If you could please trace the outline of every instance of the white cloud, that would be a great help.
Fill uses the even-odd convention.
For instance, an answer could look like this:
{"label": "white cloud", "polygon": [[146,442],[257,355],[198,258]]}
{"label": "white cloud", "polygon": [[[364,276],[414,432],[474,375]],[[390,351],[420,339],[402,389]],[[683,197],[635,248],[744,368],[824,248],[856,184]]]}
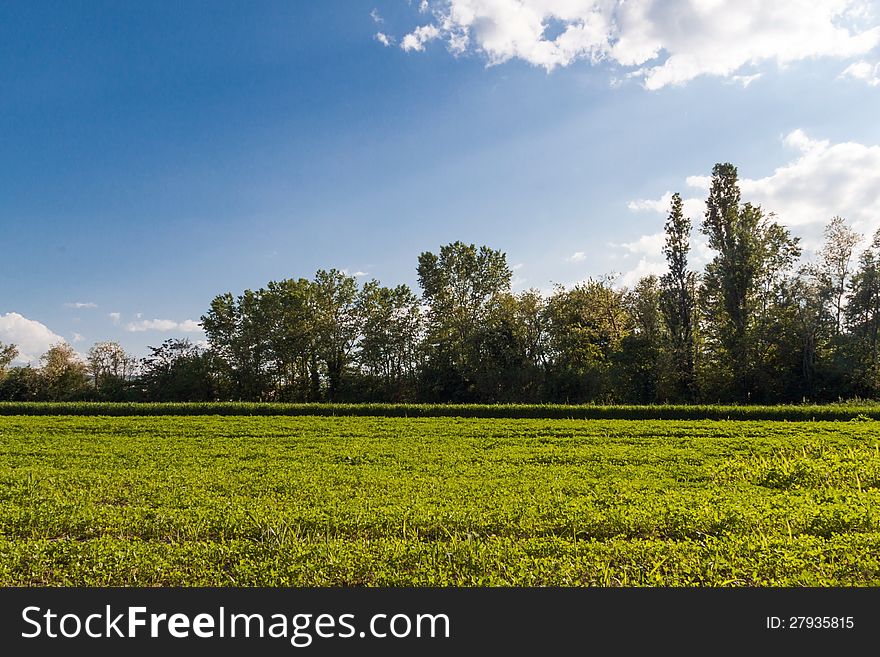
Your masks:
{"label": "white cloud", "polygon": [[[650,275],[661,276],[667,271],[667,265],[664,258],[663,249],[665,242],[665,233],[661,231],[655,233],[644,235],[632,242],[608,245],[625,250],[625,257],[640,256],[637,264],[629,270],[623,273],[617,281],[618,285],[630,287],[637,283],[640,278]],[[697,231],[693,231],[692,238],[692,251],[690,255],[690,264],[691,268],[698,268],[710,260],[707,256],[708,251],[703,238]],[[668,211],[668,204],[665,209],[657,210],[664,212]]]}
{"label": "white cloud", "polygon": [[688,187],[704,190],[708,193],[711,183],[711,175],[692,175],[685,178],[685,182]]}
{"label": "white cloud", "polygon": [[82,309],[93,309],[98,307],[97,303],[91,302],[70,302],[63,305],[67,308]]}
{"label": "white cloud", "polygon": [[368,276],[368,273],[363,271],[356,271],[351,275],[357,278]]}
{"label": "white cloud", "polygon": [[0,341],[6,344],[15,344],[18,348],[19,354],[14,362],[19,364],[36,363],[41,355],[47,351],[51,345],[64,342],[63,338],[38,321],[29,319],[16,312],[10,312],[4,315],[0,315]]}
{"label": "white cloud", "polygon": [[797,233],[802,234],[808,247],[818,243],[822,229],[832,216],[840,215],[848,219],[856,229],[870,235],[880,227],[880,145],[866,145],[854,142],[844,142],[833,144],[826,140],[814,140],[798,129],[785,136],[784,143],[800,152],[796,158],[764,178],[754,179],[744,178],[740,184],[743,198],[761,204],[765,210],[775,212],[780,223],[797,229]]}
{"label": "white cloud", "polygon": [[849,65],[838,77],[845,78],[851,78],[862,81],[873,87],[880,86],[880,62],[874,64],[861,60]]}
{"label": "white cloud", "polygon": [[622,274],[615,282],[617,286],[633,287],[642,277],[651,275],[660,276],[666,272],[666,263],[662,261],[647,257],[642,257],[634,268]]}
{"label": "white cloud", "polygon": [[[823,229],[834,215],[844,216],[864,237],[870,237],[880,226],[880,147],[853,142],[834,143],[813,138],[801,130],[794,130],[782,138],[783,146],[796,151],[794,158],[763,178],[740,177],[742,200],[758,204],[767,212],[773,212],[777,222],[792,229],[794,235],[802,238],[802,244],[808,252],[814,250],[821,244]],[[651,256],[648,251],[656,245],[662,246],[662,233],[652,233],[634,242],[617,246],[633,253],[645,253],[650,260],[640,262],[634,271],[623,275],[628,280],[662,263],[662,254],[659,249]],[[696,228],[702,219],[702,212],[688,212],[694,221],[692,265],[696,268],[708,262],[712,254]],[[631,201],[627,206],[634,211],[654,211],[661,214],[667,213],[672,192],[666,192],[660,199]],[[685,181],[686,186],[708,192],[711,176],[688,176]],[[704,197],[685,199],[685,208],[705,207]]]}
{"label": "white cloud", "polygon": [[673,193],[669,190],[659,199],[642,199],[629,201],[627,205],[628,209],[635,212],[647,211],[656,212],[666,212],[669,210]]}
{"label": "white cloud", "polygon": [[139,332],[152,330],[161,331],[171,331],[177,329],[179,323],[173,320],[161,319],[155,319],[151,320],[142,320],[138,322],[130,322],[125,329],[130,332]]}
{"label": "white cloud", "polygon": [[120,322],[121,318],[121,313],[117,312],[110,312],[108,315],[112,320],[114,324],[118,324]]}
{"label": "white cloud", "polygon": [[757,78],[754,74],[742,74],[741,69],[769,61],[782,67],[798,61],[820,57],[846,59],[864,55],[880,43],[880,29],[867,0],[609,0],[437,0],[431,4],[434,21],[407,34],[401,43],[404,50],[422,51],[427,40],[442,38],[453,55],[469,51],[482,55],[491,66],[516,58],[549,70],[581,60],[593,62],[608,61],[628,69],[626,76],[641,78],[648,90],[685,83],[701,75],[736,76],[736,81],[746,86]]}
{"label": "white cloud", "polygon": [[[787,146],[801,151],[805,153],[828,145],[827,141],[824,142],[812,139],[800,129],[795,129],[783,138],[783,143]],[[706,187],[708,189],[712,177],[706,177],[707,182]]]}
{"label": "white cloud", "polygon": [[626,250],[632,254],[643,254],[655,256],[656,254],[661,253],[665,240],[665,232],[659,232],[649,235],[645,235],[633,242],[616,245],[612,244],[611,246],[618,246]]}
{"label": "white cloud", "polygon": [[405,51],[423,51],[425,44],[440,37],[440,30],[434,25],[428,24],[417,28],[412,32],[404,36],[401,42],[401,48]]}
{"label": "white cloud", "polygon": [[375,24],[380,24],[384,23],[384,19],[381,16],[376,8],[373,8],[370,13],[371,17]]}
{"label": "white cloud", "polygon": [[374,36],[375,39],[380,42],[383,46],[388,47],[392,45],[393,41],[392,37],[382,32],[377,32]]}
{"label": "white cloud", "polygon": [[[673,192],[668,191],[658,199],[643,199],[630,201],[627,205],[628,209],[635,212],[642,212],[644,211],[668,214],[670,210]],[[705,203],[704,199],[683,198],[683,213],[688,217],[702,216],[705,211]],[[696,183],[699,177],[692,176],[688,178],[689,186],[695,186],[690,184],[691,182]],[[708,182],[712,177],[707,178],[706,188],[708,191]]]}
{"label": "white cloud", "polygon": [[178,329],[183,332],[197,332],[202,330],[201,325],[197,322],[188,318],[179,324]]}
{"label": "white cloud", "polygon": [[747,75],[734,75],[730,78],[734,82],[740,84],[745,88],[749,86],[753,82],[761,78],[762,74],[758,72],[757,74]]}
{"label": "white cloud", "polygon": [[175,331],[188,333],[202,331],[199,323],[193,320],[189,319],[179,322],[167,319],[154,319],[150,320],[141,320],[137,322],[131,322],[126,326],[126,330],[130,332],[136,332],[155,331],[168,332]]}
{"label": "white cloud", "polygon": [[83,335],[77,332],[73,333],[73,342],[75,343],[79,343],[84,341],[85,339]]}
{"label": "white cloud", "polygon": [[524,266],[524,265],[525,264],[520,262],[513,265],[509,268],[513,271],[517,271],[521,270]]}
{"label": "white cloud", "polygon": [[586,256],[584,252],[576,252],[570,256],[570,257],[566,259],[570,262],[581,262],[585,260]]}

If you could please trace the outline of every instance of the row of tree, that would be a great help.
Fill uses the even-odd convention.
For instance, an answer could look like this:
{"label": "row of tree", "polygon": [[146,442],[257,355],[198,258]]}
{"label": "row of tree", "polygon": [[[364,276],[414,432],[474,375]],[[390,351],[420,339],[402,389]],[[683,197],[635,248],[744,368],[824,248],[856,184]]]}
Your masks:
{"label": "row of tree", "polygon": [[611,276],[555,289],[548,297],[535,290],[512,293],[510,268],[502,251],[456,242],[419,256],[417,270],[421,296],[405,285],[387,287],[374,280],[361,285],[345,272],[319,270],[314,277],[273,281],[260,290],[216,296],[201,320],[210,347],[202,348],[184,340],[168,340],[138,363],[114,343],[98,343],[81,363],[68,345],[56,345],[44,356],[40,368],[7,368],[15,348],[0,349],[0,399],[74,398],[176,400],[542,402],[783,402],[879,396],[880,390],[880,232],[858,257],[855,251],[862,238],[837,216],[827,225],[824,244],[814,262],[802,263],[799,241],[759,206],[741,200],[735,166],[715,165],[701,229],[714,256],[701,273],[688,264],[693,232],[679,195],[674,194],[665,228],[667,272],[661,277],[647,276],[630,289],[615,286]]}

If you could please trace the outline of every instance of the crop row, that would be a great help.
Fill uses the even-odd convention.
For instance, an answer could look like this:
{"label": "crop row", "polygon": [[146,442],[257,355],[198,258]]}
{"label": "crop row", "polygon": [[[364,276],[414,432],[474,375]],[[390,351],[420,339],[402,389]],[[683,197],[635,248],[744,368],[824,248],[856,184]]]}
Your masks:
{"label": "crop row", "polygon": [[0,416],[17,415],[39,416],[70,415],[95,416],[189,416],[211,415],[232,416],[337,416],[368,417],[453,417],[531,419],[703,420],[845,421],[880,419],[880,404],[792,405],[760,406],[712,405],[666,405],[622,406],[539,404],[383,404],[212,402],[202,403],[30,402],[0,402]]}

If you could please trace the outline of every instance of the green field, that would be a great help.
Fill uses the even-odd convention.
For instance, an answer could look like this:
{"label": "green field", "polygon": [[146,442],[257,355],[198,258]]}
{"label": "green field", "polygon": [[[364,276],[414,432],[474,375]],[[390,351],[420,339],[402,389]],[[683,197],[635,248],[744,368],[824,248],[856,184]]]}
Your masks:
{"label": "green field", "polygon": [[880,585],[880,434],[875,421],[800,422],[687,420],[613,420],[271,416],[6,416],[0,417],[0,585],[221,585],[240,586],[343,585],[678,585],[695,586],[812,585]]}

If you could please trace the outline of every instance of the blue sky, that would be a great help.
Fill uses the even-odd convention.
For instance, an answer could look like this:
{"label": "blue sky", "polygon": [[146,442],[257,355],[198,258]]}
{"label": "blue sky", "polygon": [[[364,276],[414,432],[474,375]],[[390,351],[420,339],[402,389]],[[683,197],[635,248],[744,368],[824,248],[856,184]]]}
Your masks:
{"label": "blue sky", "polygon": [[[745,195],[777,213],[811,247],[831,214],[844,214],[866,235],[880,226],[880,23],[877,2],[783,0],[789,15],[766,14],[761,2],[714,3],[711,10],[694,0],[644,4],[641,14],[627,14],[613,2],[472,0],[335,2],[23,2],[6,4],[0,28],[0,216],[4,246],[0,260],[0,341],[20,343],[29,358],[60,337],[84,352],[97,340],[116,339],[137,356],[168,337],[204,337],[194,325],[214,295],[333,267],[415,287],[417,255],[458,239],[503,249],[516,269],[516,288],[548,288],[615,271],[624,285],[663,268],[659,247],[666,193],[681,190],[698,222],[706,175],[718,160],[738,165]],[[753,43],[731,30],[740,17]]]}

